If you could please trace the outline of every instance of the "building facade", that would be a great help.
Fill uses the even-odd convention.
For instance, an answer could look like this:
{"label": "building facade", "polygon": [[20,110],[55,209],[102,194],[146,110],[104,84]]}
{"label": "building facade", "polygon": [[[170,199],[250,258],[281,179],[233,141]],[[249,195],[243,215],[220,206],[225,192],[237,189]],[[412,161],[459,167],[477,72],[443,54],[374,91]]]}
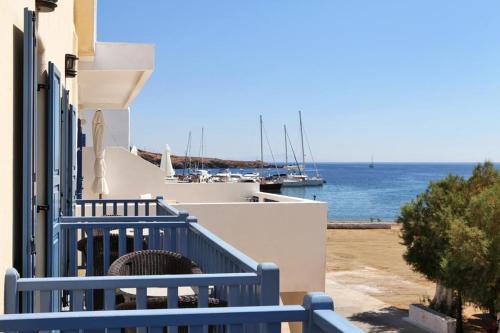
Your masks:
{"label": "building facade", "polygon": [[[4,48],[0,65],[0,108],[2,115],[0,126],[0,138],[4,145],[4,152],[0,164],[0,198],[3,204],[0,210],[1,228],[0,240],[3,245],[0,255],[0,271],[13,266],[21,272],[26,264],[26,253],[34,253],[30,271],[37,276],[47,276],[47,242],[48,225],[46,221],[50,208],[47,187],[52,179],[49,175],[50,158],[51,140],[49,132],[57,132],[55,136],[58,146],[61,142],[62,127],[50,128],[50,116],[60,117],[50,113],[49,93],[63,98],[75,115],[75,121],[88,109],[119,109],[125,113],[118,118],[128,120],[128,107],[152,73],[154,61],[154,46],[122,43],[96,43],[96,16],[97,4],[95,0],[73,0],[55,1],[56,10],[46,12],[43,6],[44,1],[26,0],[0,2],[0,40]],[[66,55],[78,56],[76,77],[66,71]],[[73,148],[75,154],[71,157],[63,151],[55,151],[52,158],[76,158],[76,143]],[[57,74],[57,82],[53,85],[49,80],[49,62]],[[34,75],[31,79],[32,91],[28,92],[27,69],[30,65]],[[33,205],[26,205],[27,188],[31,186]],[[23,215],[31,207],[33,217],[30,221],[23,221]],[[32,25],[27,24],[25,8],[33,14]],[[25,171],[28,166],[34,175],[26,180]],[[33,230],[24,230],[23,224],[32,224]],[[34,52],[31,59],[27,59],[28,47]],[[32,104],[27,103],[27,94],[31,94]],[[27,35],[26,26],[33,34],[30,39]],[[121,138],[120,144],[124,144],[126,140]]]}
{"label": "building facade", "polygon": [[[91,167],[93,147],[83,147],[82,134],[85,110],[116,110],[125,110],[127,120],[129,107],[154,70],[154,45],[96,42],[96,0],[17,0],[0,2],[0,41],[3,48],[0,60],[0,138],[4,148],[0,164],[0,243],[0,265],[1,301],[0,331],[91,330],[117,332],[133,326],[139,332],[177,332],[186,325],[189,332],[250,332],[275,333],[289,329],[288,322],[292,331],[315,332],[360,332],[334,312],[332,299],[323,294],[309,292],[324,289],[326,207],[324,203],[263,194],[252,183],[233,187],[203,184],[165,184],[159,169],[132,154],[122,144],[109,146],[105,159],[109,166],[110,191],[105,198],[96,198],[88,183],[95,175]],[[155,274],[112,276],[110,265],[127,255],[140,255],[145,250],[159,251],[170,258],[183,257],[198,265],[195,275],[175,272]],[[165,289],[162,310],[151,310],[149,290],[157,288]],[[118,301],[124,304],[124,289],[132,289],[135,296],[133,309],[120,312]],[[187,309],[180,309],[180,293],[186,285],[194,293]],[[215,298],[224,306],[218,309],[209,308]],[[129,124],[126,120],[118,129],[128,133]]]}

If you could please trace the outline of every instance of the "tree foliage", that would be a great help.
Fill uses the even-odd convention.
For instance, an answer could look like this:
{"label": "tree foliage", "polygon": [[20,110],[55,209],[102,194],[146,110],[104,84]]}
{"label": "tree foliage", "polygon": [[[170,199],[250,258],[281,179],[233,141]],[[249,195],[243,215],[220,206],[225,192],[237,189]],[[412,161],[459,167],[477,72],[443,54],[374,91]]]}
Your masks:
{"label": "tree foliage", "polygon": [[500,174],[492,163],[486,162],[475,167],[472,176],[467,180],[460,176],[450,175],[442,180],[430,183],[427,190],[402,207],[398,220],[402,225],[401,239],[406,248],[404,258],[413,269],[423,274],[429,279],[457,291],[462,298],[494,311],[500,311],[499,286],[500,272]]}

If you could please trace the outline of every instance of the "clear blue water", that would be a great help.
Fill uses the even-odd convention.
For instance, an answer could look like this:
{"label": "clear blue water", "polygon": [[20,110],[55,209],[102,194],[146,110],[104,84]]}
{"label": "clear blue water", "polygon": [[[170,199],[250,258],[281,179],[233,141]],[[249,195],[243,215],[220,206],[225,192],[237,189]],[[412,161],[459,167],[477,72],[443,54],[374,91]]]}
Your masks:
{"label": "clear blue water", "polygon": [[371,218],[389,221],[395,220],[399,213],[401,206],[412,199],[418,194],[425,190],[430,181],[441,179],[451,173],[461,175],[465,177],[470,177],[475,164],[434,164],[414,163],[410,164],[396,163],[379,163],[372,169],[365,163],[323,163],[318,165],[318,170],[327,182],[323,187],[291,188],[282,188],[282,194],[304,198],[321,200],[328,203],[328,219],[337,221],[348,220],[367,220]]}
{"label": "clear blue water", "polygon": [[[328,221],[340,221],[355,220],[366,221],[372,218],[387,221],[394,221],[399,213],[401,206],[426,189],[430,181],[442,179],[451,173],[460,175],[469,178],[476,163],[377,163],[373,169],[369,168],[367,163],[318,163],[318,171],[327,182],[323,187],[287,188],[282,188],[282,194],[296,197],[320,200],[328,203]],[[242,172],[255,170],[245,170],[233,169],[232,172]],[[275,173],[275,170],[269,169],[263,173]],[[307,165],[307,169],[313,169],[312,165]]]}

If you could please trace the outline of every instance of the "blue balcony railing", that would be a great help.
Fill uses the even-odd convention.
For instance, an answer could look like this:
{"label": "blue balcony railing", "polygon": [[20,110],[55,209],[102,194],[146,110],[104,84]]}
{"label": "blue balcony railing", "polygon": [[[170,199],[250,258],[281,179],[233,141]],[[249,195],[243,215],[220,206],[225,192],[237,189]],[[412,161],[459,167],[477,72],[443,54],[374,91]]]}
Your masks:
{"label": "blue balcony railing", "polygon": [[181,212],[166,204],[162,197],[158,197],[153,199],[80,199],[76,201],[77,212],[79,216],[107,216],[111,215],[130,216],[172,215],[185,215],[188,213]]}
{"label": "blue balcony railing", "polygon": [[0,331],[21,332],[32,332],[38,330],[59,330],[63,332],[74,332],[84,330],[96,330],[111,333],[122,332],[122,329],[135,329],[139,332],[162,333],[168,326],[168,333],[174,333],[180,331],[179,327],[187,327],[189,333],[200,333],[209,331],[209,326],[221,327],[223,331],[232,333],[249,332],[248,327],[256,327],[262,333],[279,331],[281,323],[294,322],[302,322],[302,333],[358,333],[362,331],[348,322],[333,311],[333,303],[329,297],[320,293],[312,293],[305,296],[303,305],[212,308],[149,310],[104,311],[54,313],[42,314],[13,314],[0,316]]}
{"label": "blue balcony railing", "polygon": [[[0,330],[16,331],[53,330],[65,331],[102,329],[106,328],[106,332],[118,332],[123,328],[138,328],[137,332],[165,332],[161,327],[168,327],[168,333],[177,333],[177,326],[188,326],[189,332],[220,333],[248,332],[279,333],[281,322],[303,321],[304,332],[360,332],[334,313],[332,301],[323,295],[308,295],[304,300],[304,306],[279,306],[279,271],[276,265],[268,263],[259,264],[197,223],[197,219],[168,205],[161,198],[133,200],[77,200],[77,216],[60,218],[61,258],[60,266],[63,277],[22,279],[14,269],[8,271],[5,278],[5,311],[9,314],[0,318]],[[131,250],[126,240],[133,240],[133,251],[148,249],[162,249],[180,253],[196,262],[204,273],[189,275],[129,276],[105,276],[114,256],[120,256]],[[166,310],[147,310],[148,292],[150,288],[162,288],[167,298]],[[191,287],[198,300],[198,309],[177,309],[181,287]],[[116,297],[124,289],[131,290],[136,300],[136,310],[116,311]],[[18,313],[21,295],[36,300],[36,313]],[[224,308],[208,308],[209,297],[217,298],[225,304]],[[95,311],[94,301],[97,294],[103,302],[103,311]],[[85,244],[86,256],[77,250],[79,245]]]}
{"label": "blue balcony railing", "polygon": [[[145,200],[79,200],[80,212],[87,212],[92,216],[61,217],[59,225],[61,238],[61,262],[59,263],[63,277],[32,279],[9,279],[16,282],[15,289],[11,285],[8,290],[16,290],[21,294],[35,299],[38,294],[40,311],[96,310],[94,299],[96,291],[107,296],[105,308],[114,310],[114,304],[111,300],[116,288],[112,281],[118,281],[127,286],[121,288],[135,288],[138,297],[149,288],[168,288],[168,295],[177,295],[179,287],[190,287],[196,291],[202,305],[206,303],[208,297],[214,297],[231,306],[279,305],[279,271],[276,265],[270,263],[260,264],[225,242],[197,223],[196,218],[167,205],[161,199]],[[129,252],[146,249],[157,249],[178,252],[196,262],[204,273],[189,276],[175,275],[159,277],[104,277],[114,259]],[[77,248],[82,245],[87,249],[85,257]],[[8,300],[15,309],[17,296]],[[118,240],[118,254],[113,253],[112,243],[115,247]],[[133,239],[133,250],[127,245],[127,240]],[[149,216],[134,216],[146,211]],[[105,216],[108,210],[113,216]],[[93,252],[99,247],[98,253]]]}
{"label": "blue balcony railing", "polygon": [[[275,298],[280,296],[272,290],[278,290],[268,282],[273,280],[275,276],[269,276],[274,270],[268,270],[265,264],[259,265],[258,273],[235,273],[213,274],[134,276],[109,276],[75,277],[35,278],[21,278],[15,269],[9,269],[5,276],[5,313],[18,313],[18,301],[21,294],[28,292],[39,296],[39,312],[60,312],[89,310],[88,299],[96,290],[102,290],[104,297],[104,310],[114,310],[116,291],[122,289],[133,289],[132,293],[137,296],[137,309],[146,309],[146,296],[149,288],[163,288],[168,298],[168,308],[177,308],[177,299],[180,287],[190,287],[197,292],[199,307],[206,307],[208,303],[208,297],[213,295],[213,287],[227,288],[227,294],[223,296],[227,299],[227,306],[271,305],[275,303]],[[63,289],[71,295],[67,306],[62,306],[54,310],[52,294],[61,292]],[[274,294],[272,298],[260,298],[261,293],[267,296]],[[267,289],[271,289],[268,293]]]}

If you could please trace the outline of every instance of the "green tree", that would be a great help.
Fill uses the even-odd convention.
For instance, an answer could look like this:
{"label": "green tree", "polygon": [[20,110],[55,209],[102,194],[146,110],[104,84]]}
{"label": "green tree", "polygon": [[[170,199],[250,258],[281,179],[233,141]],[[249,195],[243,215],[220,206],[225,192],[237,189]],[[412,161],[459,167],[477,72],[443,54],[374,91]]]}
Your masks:
{"label": "green tree", "polygon": [[495,185],[472,198],[467,218],[471,226],[481,232],[481,252],[478,252],[483,259],[477,269],[470,274],[475,274],[476,279],[467,297],[477,304],[481,305],[488,309],[491,313],[500,312],[500,182],[497,181]]}
{"label": "green tree", "polygon": [[[426,191],[402,207],[398,222],[402,224],[401,239],[407,249],[403,257],[413,269],[423,274],[429,279],[437,283],[436,294],[431,305],[438,310],[447,314],[453,315],[458,319],[457,332],[462,332],[461,310],[463,300],[472,301],[481,306],[493,309],[498,306],[498,261],[500,201],[500,175],[492,163],[486,162],[475,167],[472,175],[467,181],[462,177],[451,175],[440,181],[430,183]],[[452,307],[452,300],[456,306]]]}

